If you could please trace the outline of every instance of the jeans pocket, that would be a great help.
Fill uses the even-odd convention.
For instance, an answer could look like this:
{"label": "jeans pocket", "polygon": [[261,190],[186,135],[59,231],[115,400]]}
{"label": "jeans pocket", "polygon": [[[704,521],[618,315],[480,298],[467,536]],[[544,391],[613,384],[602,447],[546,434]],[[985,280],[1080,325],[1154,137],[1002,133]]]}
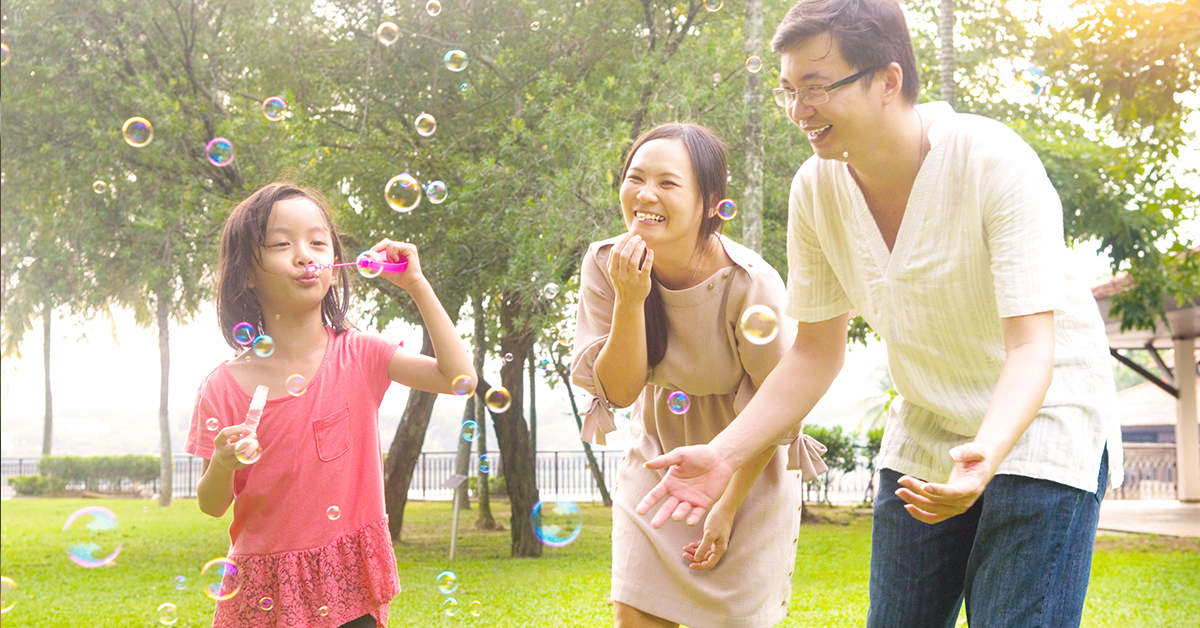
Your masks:
{"label": "jeans pocket", "polygon": [[350,446],[350,412],[348,406],[318,420],[313,423],[316,448],[319,459],[326,462],[334,460],[348,451]]}

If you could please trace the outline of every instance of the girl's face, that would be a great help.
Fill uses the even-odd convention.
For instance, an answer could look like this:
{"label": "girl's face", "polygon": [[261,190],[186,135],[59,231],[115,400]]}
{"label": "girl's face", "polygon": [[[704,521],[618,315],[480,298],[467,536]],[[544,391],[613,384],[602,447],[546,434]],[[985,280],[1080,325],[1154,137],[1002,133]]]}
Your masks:
{"label": "girl's face", "polygon": [[321,302],[331,287],[336,284],[336,274],[327,269],[310,274],[306,267],[314,263],[320,265],[335,263],[332,236],[321,209],[308,199],[298,197],[275,202],[267,222],[265,246],[260,249],[261,264],[252,269],[248,287],[254,291],[264,309],[301,309],[315,305],[319,312]]}
{"label": "girl's face", "polygon": [[706,211],[688,150],[682,141],[674,138],[661,138],[644,143],[634,155],[620,187],[619,195],[624,219],[629,232],[640,236],[653,248],[667,243],[686,242],[693,245],[697,240],[701,223]]}

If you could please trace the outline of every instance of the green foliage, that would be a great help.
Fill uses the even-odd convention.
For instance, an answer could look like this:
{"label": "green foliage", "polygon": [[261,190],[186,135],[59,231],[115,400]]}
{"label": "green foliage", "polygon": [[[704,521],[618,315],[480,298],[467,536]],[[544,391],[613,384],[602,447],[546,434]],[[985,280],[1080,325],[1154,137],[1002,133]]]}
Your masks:
{"label": "green foliage", "polygon": [[51,494],[65,490],[67,483],[66,479],[61,477],[48,477],[44,475],[24,475],[9,477],[8,482],[18,495],[29,496],[38,496]]}
{"label": "green foliage", "polygon": [[91,457],[69,456],[45,456],[40,459],[38,465],[39,471],[44,475],[63,479],[72,484],[82,484],[89,489],[94,489],[101,485],[117,486],[126,481],[145,484],[159,478],[161,469],[159,457],[152,455],[124,455],[120,456],[95,456]]}
{"label": "green foliage", "polygon": [[823,458],[828,468],[827,472],[815,479],[808,482],[809,488],[820,488],[823,494],[822,499],[829,504],[829,489],[834,479],[841,475],[854,471],[858,465],[858,458],[853,434],[845,433],[840,426],[827,427],[812,425],[806,425],[803,429],[804,433],[816,439],[827,448]]}
{"label": "green foliage", "polygon": [[[507,487],[503,476],[498,477],[488,476],[488,488],[490,497],[502,497],[507,495]],[[479,495],[478,475],[471,475],[468,479],[468,490],[471,495]]]}

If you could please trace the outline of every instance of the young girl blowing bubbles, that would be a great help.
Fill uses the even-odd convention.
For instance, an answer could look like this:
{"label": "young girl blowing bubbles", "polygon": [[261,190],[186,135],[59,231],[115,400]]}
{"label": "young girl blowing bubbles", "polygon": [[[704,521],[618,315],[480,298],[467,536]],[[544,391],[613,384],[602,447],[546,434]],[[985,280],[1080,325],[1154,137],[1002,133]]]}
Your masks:
{"label": "young girl blowing bubbles", "polygon": [[[225,223],[218,268],[216,307],[225,339],[234,349],[244,349],[232,330],[244,320],[274,340],[274,352],[263,358],[248,350],[210,372],[199,388],[185,451],[205,459],[197,491],[201,511],[218,518],[234,506],[229,557],[237,566],[237,575],[225,574],[224,593],[238,592],[217,602],[213,626],[386,626],[390,600],[401,590],[385,512],[378,407],[391,381],[425,391],[449,393],[456,377],[477,378],[466,350],[423,273],[414,244],[383,240],[370,249],[383,262],[407,261],[407,269],[382,276],[409,293],[419,308],[434,347],[436,358],[400,351],[396,342],[352,329],[345,319],[350,292],[347,269],[327,267],[346,259],[329,214],[327,201],[316,191],[278,182],[261,188],[235,208]],[[255,431],[261,458],[248,464],[234,452],[238,441],[252,434],[244,424],[255,389],[265,385],[270,392]]]}

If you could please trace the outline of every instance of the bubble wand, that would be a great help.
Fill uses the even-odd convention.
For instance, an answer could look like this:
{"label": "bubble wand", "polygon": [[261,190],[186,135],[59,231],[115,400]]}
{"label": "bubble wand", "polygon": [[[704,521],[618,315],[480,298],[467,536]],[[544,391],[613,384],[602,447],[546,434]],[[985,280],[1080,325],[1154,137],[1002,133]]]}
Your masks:
{"label": "bubble wand", "polygon": [[240,463],[251,464],[257,461],[261,455],[261,449],[256,436],[257,427],[267,400],[268,387],[260,385],[256,389],[243,425],[250,433],[241,439],[235,446],[235,454]]}
{"label": "bubble wand", "polygon": [[356,266],[362,269],[373,271],[377,274],[382,272],[397,273],[405,271],[407,267],[407,259],[396,262],[387,262],[375,259],[369,256],[364,252],[353,262],[320,265],[313,263],[306,266],[306,271],[311,274],[315,274],[324,270],[329,269],[348,266]]}

